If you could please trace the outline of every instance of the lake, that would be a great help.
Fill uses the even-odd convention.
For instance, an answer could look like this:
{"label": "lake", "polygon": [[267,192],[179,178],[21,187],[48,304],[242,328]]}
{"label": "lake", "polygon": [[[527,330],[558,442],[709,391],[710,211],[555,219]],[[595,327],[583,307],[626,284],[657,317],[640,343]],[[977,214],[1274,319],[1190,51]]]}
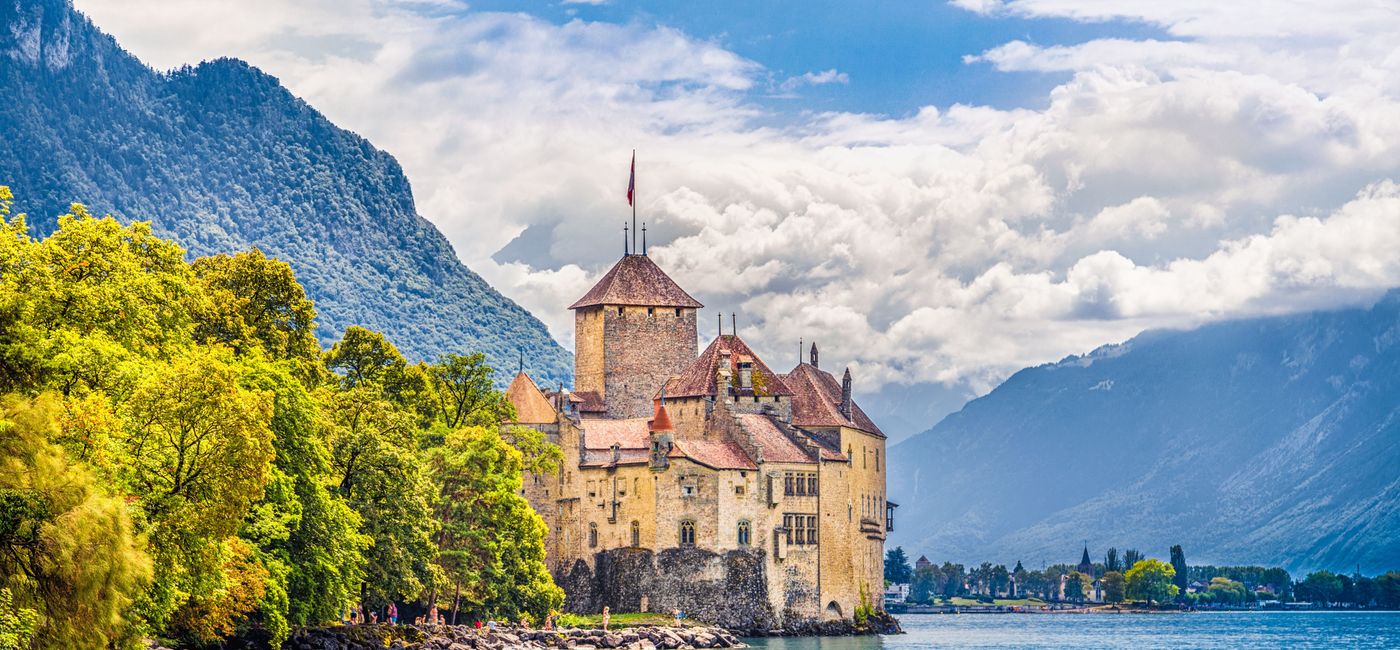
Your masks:
{"label": "lake", "polygon": [[1280,648],[1299,649],[1366,648],[1387,649],[1400,648],[1400,612],[1201,612],[1164,614],[963,614],[959,615],[915,614],[898,616],[907,634],[880,637],[776,638],[747,640],[751,645],[768,650],[889,650],[941,648],[1114,648],[1150,649]]}

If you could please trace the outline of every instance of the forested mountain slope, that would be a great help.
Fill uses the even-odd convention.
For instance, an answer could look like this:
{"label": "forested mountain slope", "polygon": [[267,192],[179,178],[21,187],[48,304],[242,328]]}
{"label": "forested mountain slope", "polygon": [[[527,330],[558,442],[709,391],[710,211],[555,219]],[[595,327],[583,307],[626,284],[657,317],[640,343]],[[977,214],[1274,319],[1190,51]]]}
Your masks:
{"label": "forested mountain slope", "polygon": [[1393,292],[1371,308],[1226,322],[1190,331],[1155,331],[1083,356],[1020,371],[995,390],[891,451],[890,499],[901,504],[892,543],[937,560],[1048,563],[1075,561],[1085,539],[1091,549],[1135,547],[1164,558],[1170,545],[1181,543],[1193,563],[1280,565],[1289,568],[1379,572],[1400,566],[1400,293]]}
{"label": "forested mountain slope", "polygon": [[174,238],[194,256],[256,248],[289,262],[319,308],[319,337],[327,343],[352,323],[385,332],[409,357],[428,358],[447,351],[483,351],[497,367],[514,371],[518,348],[525,351],[527,369],[547,383],[570,380],[570,358],[535,317],[496,291],[459,261],[446,238],[416,212],[409,183],[394,158],[355,134],[337,127],[269,76],[239,60],[221,59],[163,74],[146,67],[62,0],[0,2],[0,183],[13,187],[17,209],[28,213],[32,231],[46,234],[71,202],[85,202],[92,212],[152,221],[159,234]]}

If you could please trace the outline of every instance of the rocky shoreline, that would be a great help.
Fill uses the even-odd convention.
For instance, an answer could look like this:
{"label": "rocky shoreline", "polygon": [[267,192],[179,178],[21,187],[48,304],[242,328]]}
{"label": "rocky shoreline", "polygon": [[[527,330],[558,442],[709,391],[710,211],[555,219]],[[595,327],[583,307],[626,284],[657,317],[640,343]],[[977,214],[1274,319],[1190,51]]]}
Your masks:
{"label": "rocky shoreline", "polygon": [[724,629],[705,627],[671,627],[649,626],[612,630],[565,628],[551,631],[504,626],[491,630],[459,625],[416,626],[361,625],[301,629],[282,646],[287,650],[541,650],[551,649],[594,650],[608,649],[637,650],[680,650],[746,647],[734,634]]}

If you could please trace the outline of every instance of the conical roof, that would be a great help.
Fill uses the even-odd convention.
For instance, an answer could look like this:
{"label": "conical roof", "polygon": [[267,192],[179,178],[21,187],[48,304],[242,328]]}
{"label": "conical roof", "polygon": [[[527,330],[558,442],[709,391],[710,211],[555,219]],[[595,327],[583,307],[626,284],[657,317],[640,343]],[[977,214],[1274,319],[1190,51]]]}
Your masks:
{"label": "conical roof", "polygon": [[692,297],[678,285],[646,255],[626,255],[616,264],[581,298],[568,308],[575,309],[604,305],[699,308],[704,306]]}
{"label": "conical roof", "polygon": [[532,379],[522,371],[517,374],[506,391],[506,396],[516,410],[515,424],[550,424],[555,422],[557,418],[557,413],[547,397],[542,393]]}

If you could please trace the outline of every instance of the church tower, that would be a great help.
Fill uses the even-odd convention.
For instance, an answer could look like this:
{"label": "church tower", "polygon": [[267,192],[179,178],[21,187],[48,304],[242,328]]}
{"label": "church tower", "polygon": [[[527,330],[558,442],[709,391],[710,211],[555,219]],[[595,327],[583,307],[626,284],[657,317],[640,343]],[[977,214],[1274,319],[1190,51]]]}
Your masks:
{"label": "church tower", "polygon": [[669,378],[682,372],[697,357],[697,310],[703,306],[683,290],[645,254],[630,254],[624,256],[595,286],[569,308],[576,313],[574,392],[585,401],[585,414],[613,418],[651,417],[653,411],[653,398]]}

